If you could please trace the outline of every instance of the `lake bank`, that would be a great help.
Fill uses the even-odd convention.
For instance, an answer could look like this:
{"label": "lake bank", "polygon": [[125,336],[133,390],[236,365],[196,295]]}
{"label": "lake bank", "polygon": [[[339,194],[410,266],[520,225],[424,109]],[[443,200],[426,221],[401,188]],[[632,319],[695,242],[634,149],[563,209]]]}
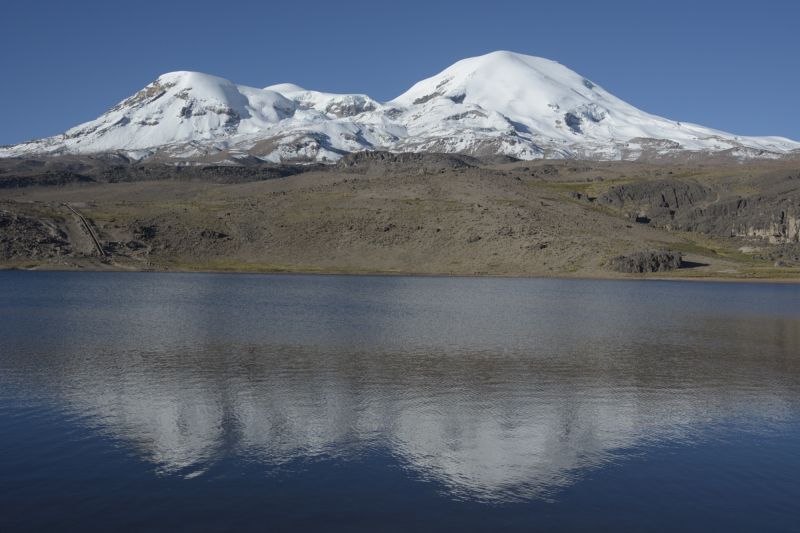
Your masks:
{"label": "lake bank", "polygon": [[698,274],[682,269],[672,272],[665,272],[642,274],[627,274],[610,272],[606,270],[594,273],[548,273],[522,274],[475,272],[471,273],[406,271],[396,270],[364,270],[286,265],[270,265],[250,264],[238,266],[216,267],[200,265],[169,265],[155,266],[145,269],[93,262],[64,266],[49,264],[34,265],[28,264],[16,265],[0,264],[0,271],[29,271],[74,272],[141,272],[164,273],[219,273],[242,274],[294,274],[317,275],[381,276],[480,278],[497,278],[587,280],[670,281],[767,283],[800,284],[800,273],[766,269],[759,272],[738,274],[725,276],[718,273]]}

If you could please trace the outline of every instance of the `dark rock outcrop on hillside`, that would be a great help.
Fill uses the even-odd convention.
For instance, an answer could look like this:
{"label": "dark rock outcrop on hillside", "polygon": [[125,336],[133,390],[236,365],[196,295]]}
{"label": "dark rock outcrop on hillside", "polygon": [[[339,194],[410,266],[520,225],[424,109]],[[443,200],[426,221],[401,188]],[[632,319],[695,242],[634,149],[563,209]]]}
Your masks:
{"label": "dark rock outcrop on hillside", "polygon": [[598,203],[622,211],[631,220],[642,223],[646,223],[669,230],[691,231],[721,237],[732,237],[762,241],[772,244],[791,244],[800,242],[800,176],[787,175],[776,179],[767,179],[754,183],[744,183],[740,190],[754,189],[759,191],[751,195],[732,194],[731,190],[723,186],[715,188],[689,180],[672,179],[640,182],[612,187],[598,199]]}
{"label": "dark rock outcrop on hillside", "polygon": [[642,251],[627,255],[618,256],[611,259],[609,265],[614,271],[625,273],[643,273],[666,272],[675,270],[681,267],[682,263],[682,253],[668,250],[660,251]]}
{"label": "dark rock outcrop on hillside", "polygon": [[117,158],[86,156],[66,156],[35,159],[12,158],[0,159],[0,189],[17,188],[35,186],[60,186],[78,183],[110,183],[166,180],[189,181],[203,181],[211,183],[240,183],[275,179],[327,168],[321,164],[297,165],[260,162],[256,164],[226,165],[222,164],[188,165],[178,165],[161,163],[154,161],[139,163]]}
{"label": "dark rock outcrop on hillside", "polygon": [[349,154],[340,159],[335,165],[337,169],[358,173],[405,173],[411,175],[420,175],[444,172],[448,170],[473,168],[481,165],[481,160],[471,156],[456,154],[424,153],[397,153],[381,151],[368,151]]}
{"label": "dark rock outcrop on hillside", "polygon": [[759,196],[727,200],[686,214],[682,225],[688,230],[722,236],[753,238],[765,241],[771,244],[790,244],[800,242],[800,193],[783,197],[771,197]]}
{"label": "dark rock outcrop on hillside", "polygon": [[692,210],[716,199],[717,195],[712,189],[696,182],[673,179],[667,180],[645,181],[623,185],[613,186],[597,200],[601,204],[628,212],[631,218],[644,218],[654,221],[660,225],[679,224],[682,216]]}
{"label": "dark rock outcrop on hillside", "polygon": [[18,214],[0,210],[0,260],[25,260],[57,257],[69,254],[71,250],[67,235],[52,222]]}

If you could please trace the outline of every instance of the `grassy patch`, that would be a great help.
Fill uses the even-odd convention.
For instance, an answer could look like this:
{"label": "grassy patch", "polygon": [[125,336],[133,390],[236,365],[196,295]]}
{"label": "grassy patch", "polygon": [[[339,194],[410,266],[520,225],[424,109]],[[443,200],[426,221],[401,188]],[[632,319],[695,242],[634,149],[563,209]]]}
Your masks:
{"label": "grassy patch", "polygon": [[683,241],[665,243],[665,246],[687,254],[692,254],[728,260],[744,265],[756,267],[769,265],[767,261],[754,258],[750,255],[740,251],[732,245],[726,243],[722,243],[702,235],[686,232],[674,232],[675,235],[680,237]]}
{"label": "grassy patch", "polygon": [[34,262],[12,262],[14,261],[0,264],[0,270],[27,270],[36,268],[42,266],[42,264]]}
{"label": "grassy patch", "polygon": [[554,191],[569,193],[572,192],[579,192],[587,195],[596,197],[601,195],[608,191],[613,186],[622,185],[644,181],[642,178],[619,178],[615,179],[608,179],[601,181],[562,182],[540,182],[539,185]]}

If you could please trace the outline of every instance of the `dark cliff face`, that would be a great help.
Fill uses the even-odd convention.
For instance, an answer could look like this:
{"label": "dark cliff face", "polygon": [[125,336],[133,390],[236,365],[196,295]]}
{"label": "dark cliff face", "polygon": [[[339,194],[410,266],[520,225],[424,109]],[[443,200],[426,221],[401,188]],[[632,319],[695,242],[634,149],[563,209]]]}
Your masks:
{"label": "dark cliff face", "polygon": [[619,207],[632,204],[645,205],[655,209],[675,211],[682,208],[686,209],[714,199],[716,195],[712,189],[693,181],[683,181],[682,180],[660,180],[636,183],[626,185],[612,186],[602,199],[604,203]]}
{"label": "dark cliff face", "polygon": [[720,185],[715,187],[688,180],[673,179],[641,182],[612,187],[598,199],[598,203],[623,211],[631,219],[667,229],[700,232],[722,237],[754,238],[773,244],[790,244],[800,242],[800,179],[790,175],[774,183],[749,184],[745,187],[754,190],[751,195],[734,194],[730,187]]}
{"label": "dark cliff face", "polygon": [[600,203],[629,213],[632,218],[648,219],[659,225],[677,227],[680,223],[681,218],[684,214],[715,201],[718,195],[710,188],[693,181],[673,180],[667,180],[647,181],[610,187],[609,191],[598,199]]}
{"label": "dark cliff face", "polygon": [[800,193],[789,197],[776,198],[762,197],[744,198],[725,201],[691,213],[688,217],[688,227],[692,230],[724,236],[763,239],[772,244],[790,244],[800,242]]}

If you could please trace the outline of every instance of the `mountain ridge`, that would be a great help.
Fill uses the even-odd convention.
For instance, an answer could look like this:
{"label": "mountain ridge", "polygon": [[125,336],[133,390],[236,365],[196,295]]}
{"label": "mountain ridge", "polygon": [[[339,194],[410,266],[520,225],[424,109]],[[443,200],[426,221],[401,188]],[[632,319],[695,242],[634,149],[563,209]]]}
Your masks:
{"label": "mountain ridge", "polygon": [[177,162],[194,162],[209,158],[233,164],[248,157],[273,162],[332,162],[349,153],[371,150],[459,153],[478,156],[504,155],[522,159],[556,158],[563,159],[626,160],[667,159],[677,157],[727,157],[738,160],[800,156],[800,143],[783,137],[747,137],[655,116],[622,101],[587,78],[552,60],[505,51],[460,60],[437,74],[418,82],[394,99],[382,103],[364,94],[338,94],[309,90],[287,82],[259,89],[237,84],[220,77],[192,71],[177,71],[164,74],[96,119],[74,127],[60,135],[0,148],[0,157],[9,157],[120,152],[133,159],[162,158]]}

